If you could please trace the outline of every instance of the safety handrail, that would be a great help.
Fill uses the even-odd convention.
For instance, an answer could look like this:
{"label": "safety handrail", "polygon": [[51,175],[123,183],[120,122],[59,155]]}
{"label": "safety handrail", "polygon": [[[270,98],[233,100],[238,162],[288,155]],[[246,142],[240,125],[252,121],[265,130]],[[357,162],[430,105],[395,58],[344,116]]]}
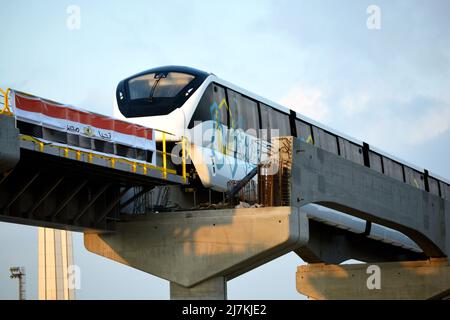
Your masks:
{"label": "safety handrail", "polygon": [[[161,138],[162,147],[162,151],[156,149],[156,152],[162,155],[162,164],[163,178],[167,180],[167,174],[168,170],[167,163],[167,157],[168,153],[171,157],[175,156],[172,153],[167,151],[167,135],[176,136],[172,134],[161,130],[153,129],[153,130],[162,134],[162,140]],[[188,176],[186,166],[186,160],[187,154],[186,150],[187,144],[187,140],[185,137],[181,137],[181,157],[182,173],[183,181],[186,182]],[[174,157],[179,157],[178,155]]]}
{"label": "safety handrail", "polygon": [[[162,133],[162,151],[155,149],[156,153],[162,154],[163,162],[162,168],[158,168],[163,172],[163,178],[166,179],[168,178],[168,173],[172,174],[176,174],[173,170],[168,168],[167,163],[167,155],[169,154],[172,156],[171,152],[167,152],[167,148],[166,135],[175,136],[172,134],[161,130],[153,129],[154,132],[158,132]],[[11,116],[13,115],[10,98],[10,93],[13,91],[9,88],[4,90],[0,87],[0,114],[5,114]],[[186,171],[186,140],[184,136],[181,139],[181,148],[182,146],[181,155],[182,173],[183,181],[186,182],[188,175]],[[111,166],[114,167],[115,166],[116,158],[113,157],[109,159],[111,162]],[[43,144],[39,142],[40,150],[41,151]],[[65,153],[67,154],[69,149],[66,148]],[[89,158],[92,158],[92,154],[89,154]]]}
{"label": "safety handrail", "polygon": [[0,92],[3,96],[3,106],[4,107],[0,108],[0,114],[5,114],[10,116],[13,114],[10,107],[9,102],[9,95],[11,91],[10,87],[6,89],[6,91],[1,88],[0,87]]}

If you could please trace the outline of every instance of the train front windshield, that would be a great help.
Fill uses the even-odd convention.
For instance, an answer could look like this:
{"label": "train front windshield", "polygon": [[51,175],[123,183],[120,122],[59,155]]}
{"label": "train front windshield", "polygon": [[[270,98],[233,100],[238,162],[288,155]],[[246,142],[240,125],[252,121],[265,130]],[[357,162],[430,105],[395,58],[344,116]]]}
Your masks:
{"label": "train front windshield", "polygon": [[153,73],[135,78],[128,82],[128,88],[131,100],[147,99],[151,101],[156,98],[173,98],[195,78],[193,75],[171,72],[166,74],[162,73]]}
{"label": "train front windshield", "polygon": [[154,69],[131,77],[120,82],[117,88],[116,97],[120,111],[126,118],[166,115],[183,105],[185,101],[189,98],[205,79],[206,75],[198,72],[194,69],[193,71],[180,67],[181,68],[170,69],[166,68]]}

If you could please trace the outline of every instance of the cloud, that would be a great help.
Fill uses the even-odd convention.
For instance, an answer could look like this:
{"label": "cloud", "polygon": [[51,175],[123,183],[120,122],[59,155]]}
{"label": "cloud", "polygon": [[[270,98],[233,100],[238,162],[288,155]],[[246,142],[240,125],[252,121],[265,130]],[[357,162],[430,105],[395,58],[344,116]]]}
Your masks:
{"label": "cloud", "polygon": [[439,95],[435,96],[405,95],[400,92],[396,94],[389,93],[381,94],[379,90],[374,88],[352,93],[300,84],[295,84],[288,89],[283,97],[279,100],[281,104],[330,127],[385,150],[393,154],[398,148],[413,147],[418,147],[428,144],[442,136],[450,130],[450,97]]}
{"label": "cloud", "polygon": [[288,91],[286,95],[280,100],[280,104],[290,108],[308,117],[318,121],[323,121],[326,119],[330,112],[328,105],[324,102],[324,95],[322,91],[318,88],[308,86],[300,85],[296,85]]}
{"label": "cloud", "polygon": [[412,123],[413,127],[415,128],[410,134],[408,141],[411,145],[419,145],[437,137],[443,134],[449,130],[450,126],[450,105],[447,105],[427,113],[420,117],[416,119],[416,124]]}
{"label": "cloud", "polygon": [[[366,28],[366,9],[371,1],[349,1],[344,4],[329,0],[323,4],[305,1],[286,1],[282,5],[273,1],[273,21],[278,33],[284,35],[295,53],[302,53],[300,57],[282,58],[292,62],[282,84],[285,88],[280,88],[279,102],[301,113],[330,127],[394,154],[403,148],[411,153],[426,145],[435,144],[450,132],[450,99],[446,80],[450,74],[448,36],[442,31],[448,29],[450,22],[443,13],[450,5],[447,1],[436,0],[432,5],[424,5],[421,1],[395,2],[380,0],[377,4],[382,8],[382,28],[378,31],[371,31]],[[417,42],[423,45],[417,48]]]}
{"label": "cloud", "polygon": [[366,28],[367,6],[374,3],[368,1],[348,1],[344,2],[328,1],[319,4],[309,1],[274,1],[272,21],[280,37],[285,36],[293,56],[283,57],[283,61],[289,61],[289,70],[281,72],[284,80],[281,84],[285,89],[281,88],[278,97],[286,97],[288,92],[298,83],[314,87],[327,94],[324,98],[333,109],[339,104],[345,104],[344,112],[354,114],[369,106],[369,100],[376,100],[380,107],[392,100],[396,102],[412,101],[419,96],[426,96],[437,99],[448,92],[448,84],[447,80],[450,76],[450,50],[448,34],[444,30],[450,29],[450,20],[445,17],[445,10],[450,8],[450,2],[437,0],[427,5],[420,1],[401,1],[395,2],[381,0],[377,2],[382,11],[382,28],[378,31],[371,31]]}
{"label": "cloud", "polygon": [[440,100],[418,96],[405,103],[393,108],[386,106],[380,109],[386,109],[372,113],[374,122],[378,122],[375,126],[378,132],[378,136],[382,138],[384,143],[393,144],[399,144],[404,143],[409,146],[414,146],[418,147],[428,143],[446,133],[450,128],[450,100]]}
{"label": "cloud", "polygon": [[367,93],[357,93],[359,94],[348,95],[344,96],[341,100],[340,104],[342,108],[346,115],[351,116],[355,114],[360,113],[366,110],[370,101],[370,95]]}

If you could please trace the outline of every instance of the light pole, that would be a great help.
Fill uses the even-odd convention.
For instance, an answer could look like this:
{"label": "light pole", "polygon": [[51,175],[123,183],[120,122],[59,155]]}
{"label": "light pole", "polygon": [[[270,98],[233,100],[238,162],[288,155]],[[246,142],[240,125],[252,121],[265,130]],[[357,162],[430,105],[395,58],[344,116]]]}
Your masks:
{"label": "light pole", "polygon": [[18,278],[19,280],[19,300],[25,300],[25,268],[23,267],[11,267],[10,270],[11,274],[10,277],[11,279]]}

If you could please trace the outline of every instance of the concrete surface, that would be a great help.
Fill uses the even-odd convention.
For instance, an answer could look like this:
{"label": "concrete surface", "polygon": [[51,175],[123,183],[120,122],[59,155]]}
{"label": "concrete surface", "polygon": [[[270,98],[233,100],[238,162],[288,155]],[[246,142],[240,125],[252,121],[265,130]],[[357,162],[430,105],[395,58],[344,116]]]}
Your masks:
{"label": "concrete surface", "polygon": [[141,270],[185,287],[191,287],[211,278],[222,277],[228,280],[293,250],[306,243],[308,239],[308,222],[305,214],[296,208],[284,207],[270,208],[214,210],[152,214],[127,222],[118,222],[116,232],[109,234],[84,234],[85,246],[89,251]]}
{"label": "concrete surface", "polygon": [[15,118],[11,116],[3,115],[3,113],[0,117],[0,181],[1,179],[1,174],[6,172],[12,169],[18,162],[20,158],[20,149],[18,137],[19,131],[15,125]]}
{"label": "concrete surface", "polygon": [[322,264],[311,264],[298,267],[296,278],[296,285],[298,292],[314,299],[355,299],[359,300],[372,299],[428,299],[444,297],[450,289],[450,262],[446,259],[434,259],[427,261],[395,262],[372,264],[328,265]]}
{"label": "concrete surface", "polygon": [[190,288],[184,287],[173,282],[170,283],[170,299],[173,300],[226,300],[227,296],[227,290],[226,279],[223,277],[215,277],[200,283],[195,286]]}
{"label": "concrete surface", "polygon": [[430,193],[424,191],[360,165],[296,139],[294,142],[293,153],[291,200],[293,206],[300,207],[309,203],[315,203],[383,225],[399,231],[408,236],[419,245],[428,257],[441,257],[450,255],[450,202]]}

